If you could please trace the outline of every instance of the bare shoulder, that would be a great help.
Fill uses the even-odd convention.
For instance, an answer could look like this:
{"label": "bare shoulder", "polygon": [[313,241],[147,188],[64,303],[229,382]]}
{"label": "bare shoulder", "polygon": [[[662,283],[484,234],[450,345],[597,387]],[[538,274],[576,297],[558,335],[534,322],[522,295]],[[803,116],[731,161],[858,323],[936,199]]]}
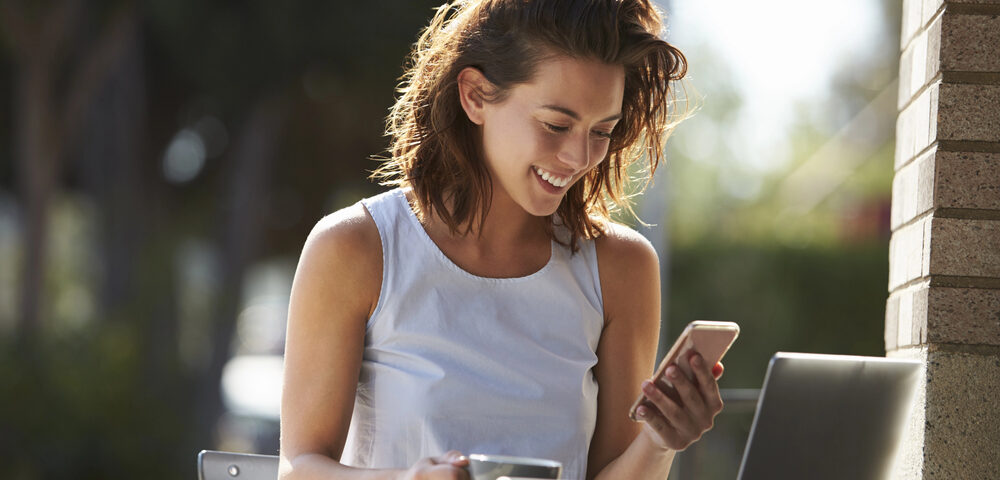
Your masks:
{"label": "bare shoulder", "polygon": [[375,222],[361,203],[357,203],[327,215],[318,221],[310,233],[305,246],[305,250],[317,250],[321,253],[335,254],[342,250],[346,253],[363,254],[367,250],[372,250],[373,244],[380,246],[380,238]]}
{"label": "bare shoulder", "polygon": [[313,228],[304,245],[296,277],[310,278],[310,282],[329,292],[334,288],[370,306],[369,313],[377,301],[382,279],[382,250],[380,236],[375,222],[362,204],[357,203],[328,215],[319,220]]}
{"label": "bare shoulder", "polygon": [[625,226],[609,222],[605,229],[605,234],[595,240],[598,262],[598,267],[604,306],[606,326],[616,318],[626,318],[630,323],[642,320],[644,324],[648,322],[658,321],[659,297],[659,260],[655,249],[647,239],[634,230]]}
{"label": "bare shoulder", "polygon": [[637,232],[629,227],[609,221],[605,229],[605,234],[594,240],[603,284],[607,275],[612,276],[609,280],[613,279],[618,280],[620,276],[634,275],[651,269],[658,270],[658,256],[655,249],[647,239]]}

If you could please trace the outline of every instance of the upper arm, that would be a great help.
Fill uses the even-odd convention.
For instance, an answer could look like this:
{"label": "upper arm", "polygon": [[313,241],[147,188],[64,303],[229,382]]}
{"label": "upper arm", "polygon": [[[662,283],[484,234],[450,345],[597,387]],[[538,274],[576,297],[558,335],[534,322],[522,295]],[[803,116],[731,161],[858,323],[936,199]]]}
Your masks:
{"label": "upper arm", "polygon": [[604,308],[605,324],[597,350],[598,362],[594,369],[599,388],[597,422],[589,453],[588,476],[593,476],[625,450],[641,430],[641,425],[628,419],[628,410],[640,393],[640,382],[651,375],[655,359],[660,323],[660,286],[658,258],[654,249],[645,238],[628,228],[611,224],[606,235],[598,238],[596,243]]}
{"label": "upper arm", "polygon": [[382,251],[377,226],[360,203],[327,216],[319,222],[306,240],[293,281],[288,316],[280,422],[281,432],[280,454],[285,465],[301,454],[318,453],[338,460],[344,447],[353,409],[364,344],[366,323],[377,302],[382,279]]}

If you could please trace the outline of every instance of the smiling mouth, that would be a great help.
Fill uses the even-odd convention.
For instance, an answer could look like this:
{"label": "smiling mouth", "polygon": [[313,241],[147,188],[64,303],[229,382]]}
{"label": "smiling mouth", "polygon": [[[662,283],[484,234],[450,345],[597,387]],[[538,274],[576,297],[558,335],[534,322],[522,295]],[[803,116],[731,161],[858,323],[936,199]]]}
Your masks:
{"label": "smiling mouth", "polygon": [[554,187],[559,188],[565,187],[569,183],[573,176],[560,177],[548,171],[536,166],[532,168],[541,178]]}

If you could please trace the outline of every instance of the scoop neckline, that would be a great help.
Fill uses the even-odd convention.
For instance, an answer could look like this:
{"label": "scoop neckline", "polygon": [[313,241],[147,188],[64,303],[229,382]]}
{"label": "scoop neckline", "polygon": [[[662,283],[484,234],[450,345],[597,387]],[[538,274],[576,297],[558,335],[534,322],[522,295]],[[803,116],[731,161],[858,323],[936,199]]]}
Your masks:
{"label": "scoop neckline", "polygon": [[409,218],[421,238],[434,253],[437,258],[450,269],[455,271],[462,275],[474,280],[492,283],[512,283],[530,280],[542,275],[554,264],[556,259],[557,245],[554,239],[550,239],[550,255],[546,264],[534,272],[527,275],[516,277],[487,277],[474,274],[464,269],[449,258],[440,248],[429,235],[417,217],[405,194],[408,190],[399,188],[396,194],[397,199],[402,202],[402,206],[406,211]]}

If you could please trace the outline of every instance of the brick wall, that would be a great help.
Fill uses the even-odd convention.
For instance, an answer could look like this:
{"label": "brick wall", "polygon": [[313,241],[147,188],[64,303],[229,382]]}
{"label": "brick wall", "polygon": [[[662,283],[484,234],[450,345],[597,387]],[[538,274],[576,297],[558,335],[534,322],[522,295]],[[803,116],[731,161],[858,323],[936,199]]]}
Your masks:
{"label": "brick wall", "polygon": [[889,296],[886,311],[885,345],[889,356],[916,358],[925,361],[924,377],[904,444],[894,472],[894,478],[1000,478],[1000,0],[903,0],[900,72],[890,250]]}

